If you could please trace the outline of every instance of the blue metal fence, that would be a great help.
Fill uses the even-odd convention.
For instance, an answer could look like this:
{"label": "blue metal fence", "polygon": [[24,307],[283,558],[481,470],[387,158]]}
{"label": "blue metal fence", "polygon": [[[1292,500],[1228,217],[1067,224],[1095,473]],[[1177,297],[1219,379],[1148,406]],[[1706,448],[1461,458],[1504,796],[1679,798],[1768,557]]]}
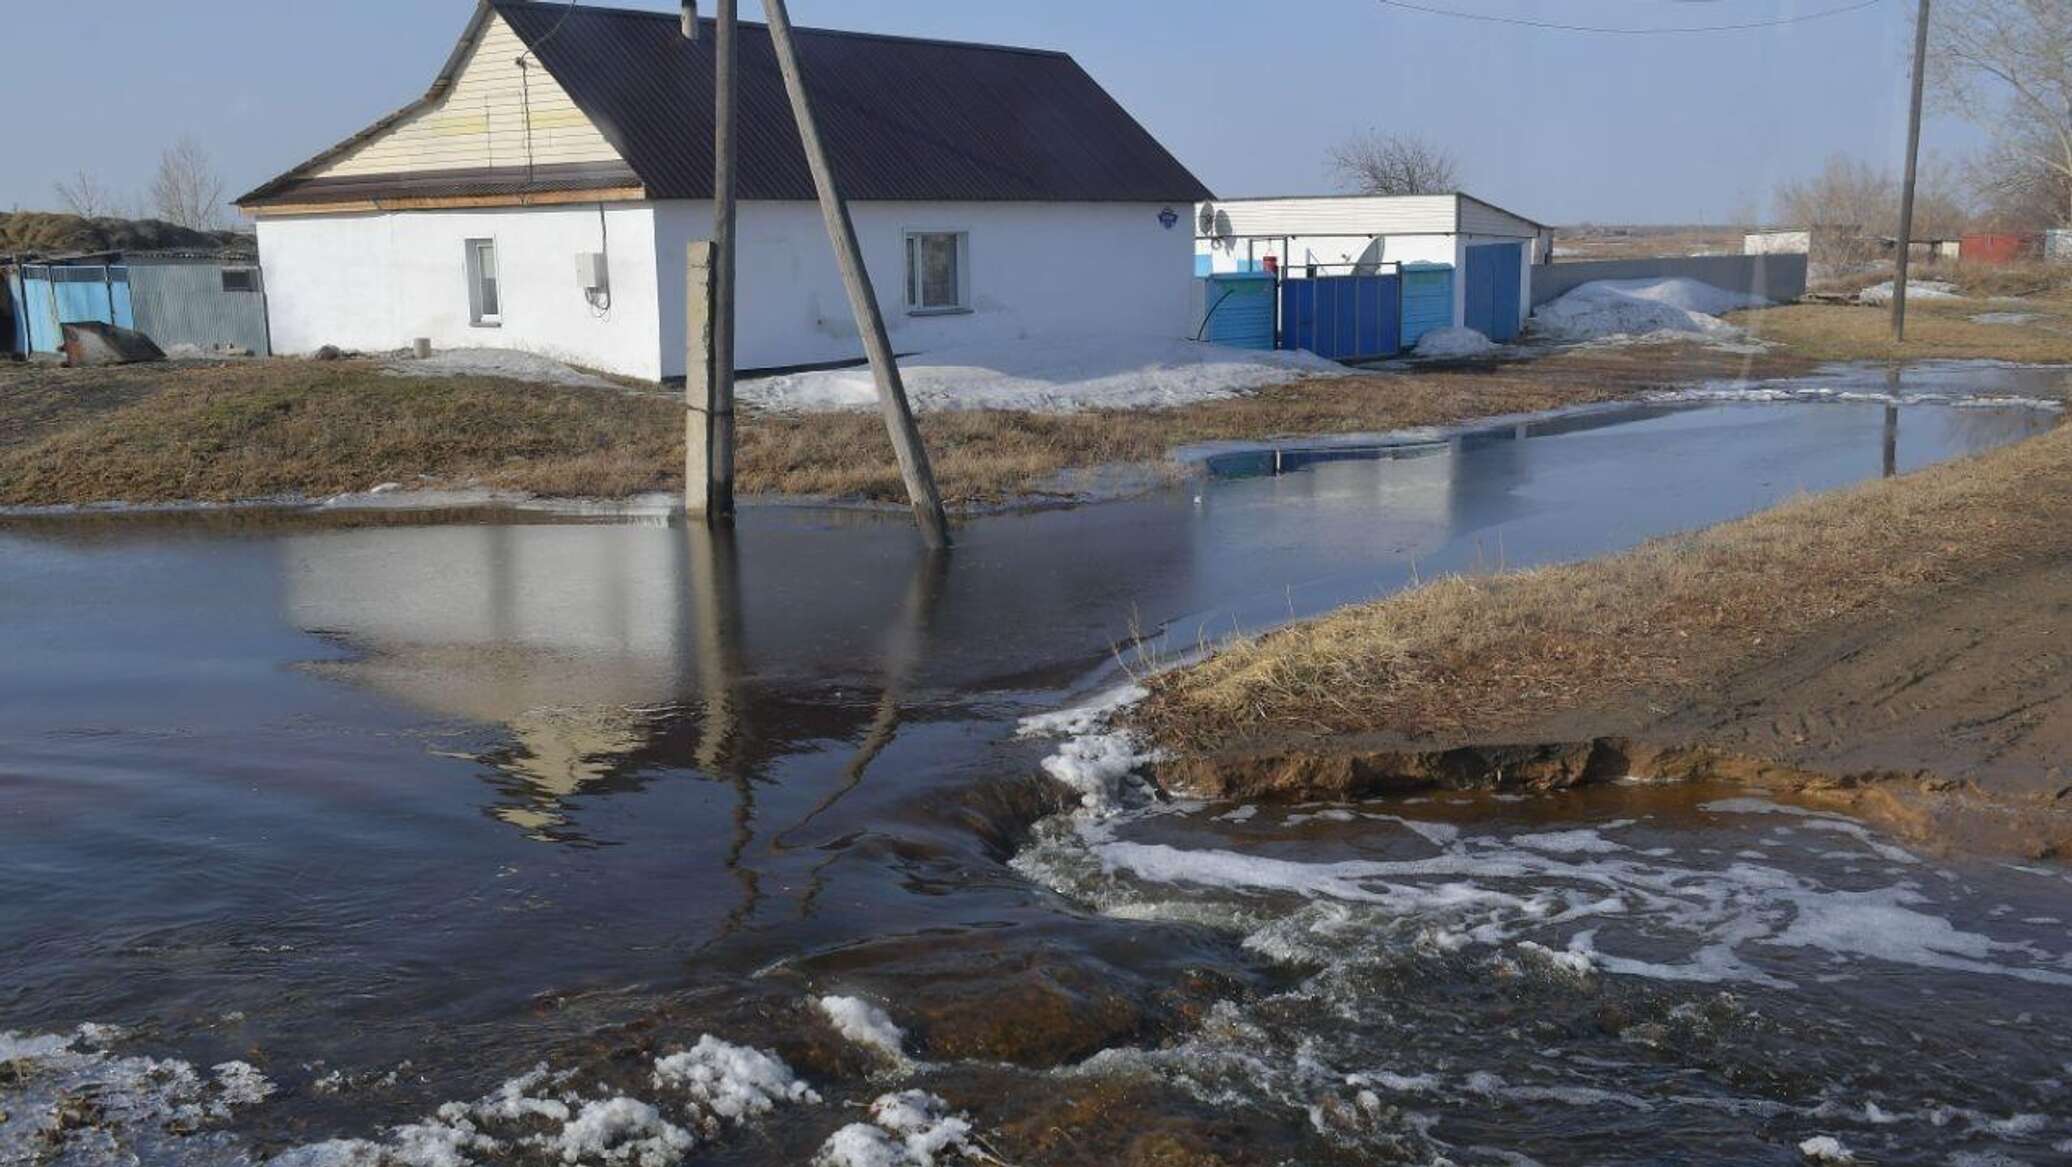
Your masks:
{"label": "blue metal fence", "polygon": [[10,273],[7,290],[13,302],[14,334],[11,345],[17,352],[54,353],[62,352],[62,324],[96,322],[134,329],[135,325],[127,267],[108,265],[55,266],[26,265]]}
{"label": "blue metal fence", "polygon": [[1281,348],[1307,350],[1331,359],[1343,361],[1377,360],[1397,355],[1402,347],[1402,277],[1396,274],[1383,275],[1341,276],[1285,280],[1281,293]]}

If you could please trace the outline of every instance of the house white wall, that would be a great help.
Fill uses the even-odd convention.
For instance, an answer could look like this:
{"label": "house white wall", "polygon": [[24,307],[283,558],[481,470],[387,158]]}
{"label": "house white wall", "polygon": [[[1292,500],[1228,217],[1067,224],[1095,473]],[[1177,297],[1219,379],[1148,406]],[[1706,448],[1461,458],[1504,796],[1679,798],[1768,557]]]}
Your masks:
{"label": "house white wall", "polygon": [[[424,336],[440,348],[508,347],[650,381],[684,375],[686,248],[711,232],[711,205],[705,202],[662,202],[599,206],[399,212],[261,218],[257,227],[276,352],[305,354],[327,344],[368,351],[397,350]],[[1191,237],[1183,222],[1169,230],[1158,220],[1163,204],[858,203],[851,210],[895,348],[901,353],[1049,335],[1186,335],[1191,280]],[[816,203],[742,203],[738,364],[750,370],[861,359],[861,344]],[[908,315],[905,305],[905,237],[910,230],[967,233],[971,312],[951,315]],[[503,318],[496,328],[472,325],[464,243],[477,237],[497,240]],[[588,303],[576,278],[576,255],[603,249],[608,254],[612,296],[609,312]]]}
{"label": "house white wall", "polygon": [[[501,347],[523,349],[586,367],[648,380],[663,377],[655,256],[655,210],[652,204],[590,205],[499,210],[442,210],[260,218],[257,228],[275,352],[305,354],[325,345],[379,352],[407,347],[416,337],[429,337],[438,348]],[[500,270],[501,326],[473,325],[464,242],[478,238],[495,239]],[[589,302],[577,280],[576,255],[600,251],[607,253],[611,295],[607,311]],[[683,330],[679,293],[676,328]]]}
{"label": "house white wall", "polygon": [[[1116,334],[1174,337],[1187,334],[1192,270],[1192,242],[1186,206],[1175,207],[1180,222],[1168,230],[1159,220],[1165,204],[1026,203],[858,203],[850,207],[858,238],[896,352],[906,353],[1035,337]],[[807,202],[741,204],[737,363],[745,370],[860,360],[862,347],[818,206]],[[688,244],[711,234],[710,202],[659,203],[655,234],[660,282],[662,365],[666,377],[683,376],[685,337],[685,257]],[[966,232],[971,312],[951,315],[909,315],[905,302],[907,232]]]}

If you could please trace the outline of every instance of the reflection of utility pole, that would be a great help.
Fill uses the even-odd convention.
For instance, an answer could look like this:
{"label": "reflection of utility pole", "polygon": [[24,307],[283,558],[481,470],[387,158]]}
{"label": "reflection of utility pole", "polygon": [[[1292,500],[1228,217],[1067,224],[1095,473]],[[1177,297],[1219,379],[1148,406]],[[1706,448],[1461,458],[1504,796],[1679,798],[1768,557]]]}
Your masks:
{"label": "reflection of utility pole", "polygon": [[686,536],[690,542],[691,609],[701,703],[703,708],[696,761],[700,768],[716,775],[725,764],[729,750],[741,733],[737,690],[743,670],[741,656],[739,563],[733,533],[728,529],[713,530],[696,523],[687,525]]}
{"label": "reflection of utility pole", "polygon": [[1910,257],[1913,229],[1931,0],[1919,0],[1914,58],[1908,144],[1897,245],[1896,276],[1894,286],[1892,331],[1895,342],[1904,342]]}
{"label": "reflection of utility pole", "polygon": [[896,736],[901,716],[901,707],[927,648],[928,630],[947,584],[951,556],[931,550],[917,563],[901,611],[884,647],[885,687],[872,720],[856,753],[844,768],[844,783],[823,799],[799,821],[776,836],[775,843],[779,850],[787,848],[786,838],[807,826],[859,787],[869,768]]}
{"label": "reflection of utility pole", "polygon": [[739,563],[732,526],[690,523],[686,529],[689,544],[692,617],[702,713],[695,762],[707,775],[730,782],[736,791],[732,835],[725,864],[741,887],[741,901],[722,923],[713,944],[733,934],[752,915],[761,898],[759,873],[744,861],[755,832],[756,803],[753,777],[739,762],[738,751],[743,731],[740,686],[744,670],[741,629]]}
{"label": "reflection of utility pole", "polygon": [[763,0],[767,24],[829,234],[875,380],[880,403],[917,522],[928,546],[939,548],[949,546],[947,520],[924,444],[913,417],[883,317],[857,239],[847,204],[838,187],[801,70],[785,0]]}
{"label": "reflection of utility pole", "polygon": [[1897,476],[1898,470],[1897,447],[1898,439],[1899,407],[1895,404],[1890,404],[1885,407],[1883,437],[1883,476],[1889,479]]}

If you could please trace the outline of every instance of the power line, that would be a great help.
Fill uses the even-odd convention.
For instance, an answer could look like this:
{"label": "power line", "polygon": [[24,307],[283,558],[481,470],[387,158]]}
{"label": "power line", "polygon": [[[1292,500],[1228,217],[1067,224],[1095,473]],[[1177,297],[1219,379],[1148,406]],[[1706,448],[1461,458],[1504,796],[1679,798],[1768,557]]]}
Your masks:
{"label": "power line", "polygon": [[1683,35],[1747,31],[1786,26],[1840,16],[1882,4],[1885,0],[1865,0],[1817,12],[1790,17],[1740,23],[1681,27],[1654,27],[1642,28],[1570,24],[1433,7],[1400,0],[1377,0],[1384,6],[1457,19],[1556,31],[1620,35]]}

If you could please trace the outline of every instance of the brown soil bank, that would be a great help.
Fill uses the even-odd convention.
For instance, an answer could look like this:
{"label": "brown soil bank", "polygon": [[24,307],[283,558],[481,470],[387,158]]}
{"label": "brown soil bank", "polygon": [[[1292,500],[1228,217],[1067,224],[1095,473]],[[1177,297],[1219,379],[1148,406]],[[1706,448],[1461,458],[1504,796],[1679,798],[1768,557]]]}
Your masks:
{"label": "brown soil bank", "polygon": [[1420,786],[1515,782],[1556,786],[1622,776],[1737,779],[1796,789],[1856,810],[1925,842],[2041,855],[2072,853],[2072,427],[2018,446],[1899,479],[1815,499],[1592,563],[1487,578],[1453,579],[1278,632],[1157,680],[1140,724],[1174,750],[1159,776],[1170,787],[1213,797],[1341,797]]}

